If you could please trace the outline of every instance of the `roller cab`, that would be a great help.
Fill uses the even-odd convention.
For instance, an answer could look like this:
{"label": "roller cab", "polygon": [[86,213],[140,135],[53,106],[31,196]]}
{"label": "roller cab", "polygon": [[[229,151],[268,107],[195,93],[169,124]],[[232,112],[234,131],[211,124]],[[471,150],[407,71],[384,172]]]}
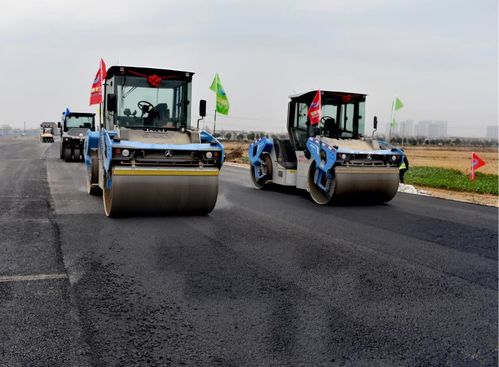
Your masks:
{"label": "roller cab", "polygon": [[396,194],[400,180],[408,166],[407,158],[402,150],[384,142],[364,136],[364,120],[366,95],[362,94],[330,91],[320,91],[321,97],[320,111],[321,115],[320,123],[314,126],[310,124],[309,109],[318,91],[311,91],[306,93],[291,96],[288,108],[288,139],[277,139],[261,138],[250,145],[248,153],[251,165],[251,178],[256,187],[261,189],[271,185],[281,185],[295,187],[309,191],[312,200],[321,205],[339,201],[360,200],[368,202],[385,202],[391,200]]}
{"label": "roller cab", "polygon": [[105,213],[109,216],[144,214],[206,214],[212,211],[216,203],[218,192],[218,176],[224,160],[224,150],[220,142],[207,132],[190,126],[191,83],[193,73],[175,70],[114,66],[108,69],[104,86],[103,123],[98,134],[89,133],[85,150],[85,160],[87,168],[87,187],[90,194],[102,193]]}

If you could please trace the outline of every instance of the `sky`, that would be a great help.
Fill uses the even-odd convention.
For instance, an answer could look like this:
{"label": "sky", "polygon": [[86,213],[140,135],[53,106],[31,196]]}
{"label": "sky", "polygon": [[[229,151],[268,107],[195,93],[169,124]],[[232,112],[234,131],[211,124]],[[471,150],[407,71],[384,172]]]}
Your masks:
{"label": "sky", "polygon": [[[90,88],[101,57],[108,65],[125,65],[161,67],[195,72],[193,83],[193,120],[197,113],[198,99],[207,99],[209,112],[214,110],[215,96],[209,88],[215,73],[219,73],[231,106],[229,117],[217,115],[217,129],[285,132],[288,95],[318,89],[366,93],[366,127],[370,131],[375,114],[383,127],[389,121],[393,98],[400,98],[405,106],[396,113],[396,120],[444,120],[448,122],[448,133],[453,136],[477,137],[485,136],[486,126],[498,124],[498,0],[316,0],[312,1],[274,0],[181,0],[105,0],[2,0],[0,19],[0,99],[2,107],[0,123],[18,127],[38,127],[41,121],[58,121],[63,110],[97,112],[97,107],[88,105]],[[213,111],[204,119],[212,127]]]}

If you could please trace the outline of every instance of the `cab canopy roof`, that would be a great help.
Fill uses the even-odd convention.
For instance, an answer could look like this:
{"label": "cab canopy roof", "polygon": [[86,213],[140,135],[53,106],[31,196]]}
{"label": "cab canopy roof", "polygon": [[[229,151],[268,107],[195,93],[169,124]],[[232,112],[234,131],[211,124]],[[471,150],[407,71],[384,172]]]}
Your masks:
{"label": "cab canopy roof", "polygon": [[[73,112],[71,111],[68,116],[72,116],[81,117],[79,116],[86,117],[94,117],[95,115],[95,113],[79,112]],[[64,111],[63,114],[65,114]]]}
{"label": "cab canopy roof", "polygon": [[[321,97],[328,99],[341,99],[344,101],[365,101],[366,94],[352,93],[350,92],[332,91],[321,90]],[[292,101],[308,103],[311,103],[317,91],[318,90],[312,90],[307,92],[288,96]]]}
{"label": "cab canopy roof", "polygon": [[110,79],[115,76],[128,76],[143,77],[147,78],[153,75],[157,75],[159,77],[163,79],[171,78],[172,79],[186,81],[191,81],[194,74],[193,72],[176,70],[155,68],[142,67],[126,66],[111,66],[107,71],[106,79]]}

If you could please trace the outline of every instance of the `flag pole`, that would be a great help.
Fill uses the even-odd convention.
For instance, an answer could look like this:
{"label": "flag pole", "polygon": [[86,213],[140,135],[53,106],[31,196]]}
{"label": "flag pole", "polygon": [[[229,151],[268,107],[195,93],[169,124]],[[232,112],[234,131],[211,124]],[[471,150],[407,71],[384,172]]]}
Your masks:
{"label": "flag pole", "polygon": [[216,126],[216,121],[217,111],[215,108],[214,117],[214,122],[213,135],[215,134]]}
{"label": "flag pole", "polygon": [[389,123],[388,140],[387,138],[388,143],[390,142],[392,126],[393,121],[394,117],[395,105],[395,98],[392,103],[391,115]]}
{"label": "flag pole", "polygon": [[473,160],[473,151],[471,154],[471,177],[470,177],[472,181],[475,179],[475,174]]}

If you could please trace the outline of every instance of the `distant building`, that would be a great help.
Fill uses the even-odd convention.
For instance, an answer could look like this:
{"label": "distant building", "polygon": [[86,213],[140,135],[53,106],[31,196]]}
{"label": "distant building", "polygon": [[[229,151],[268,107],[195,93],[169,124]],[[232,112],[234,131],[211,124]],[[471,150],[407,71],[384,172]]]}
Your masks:
{"label": "distant building", "polygon": [[446,138],[448,134],[447,133],[447,121],[434,121],[430,124],[428,134],[428,138],[433,139]]}
{"label": "distant building", "polygon": [[448,135],[447,131],[448,127],[447,121],[436,121],[424,120],[417,123],[414,128],[414,136],[421,136],[426,137],[430,139],[446,138]]}
{"label": "distant building", "polygon": [[491,125],[486,127],[486,138],[492,140],[498,140],[499,130],[498,125]]}
{"label": "distant building", "polygon": [[405,120],[400,122],[397,126],[395,133],[396,134],[402,137],[409,137],[413,136],[414,130],[414,125],[412,120]]}
{"label": "distant building", "polygon": [[426,137],[428,136],[429,126],[431,123],[431,121],[418,121],[415,126],[414,129],[414,135],[417,136],[421,136]]}

